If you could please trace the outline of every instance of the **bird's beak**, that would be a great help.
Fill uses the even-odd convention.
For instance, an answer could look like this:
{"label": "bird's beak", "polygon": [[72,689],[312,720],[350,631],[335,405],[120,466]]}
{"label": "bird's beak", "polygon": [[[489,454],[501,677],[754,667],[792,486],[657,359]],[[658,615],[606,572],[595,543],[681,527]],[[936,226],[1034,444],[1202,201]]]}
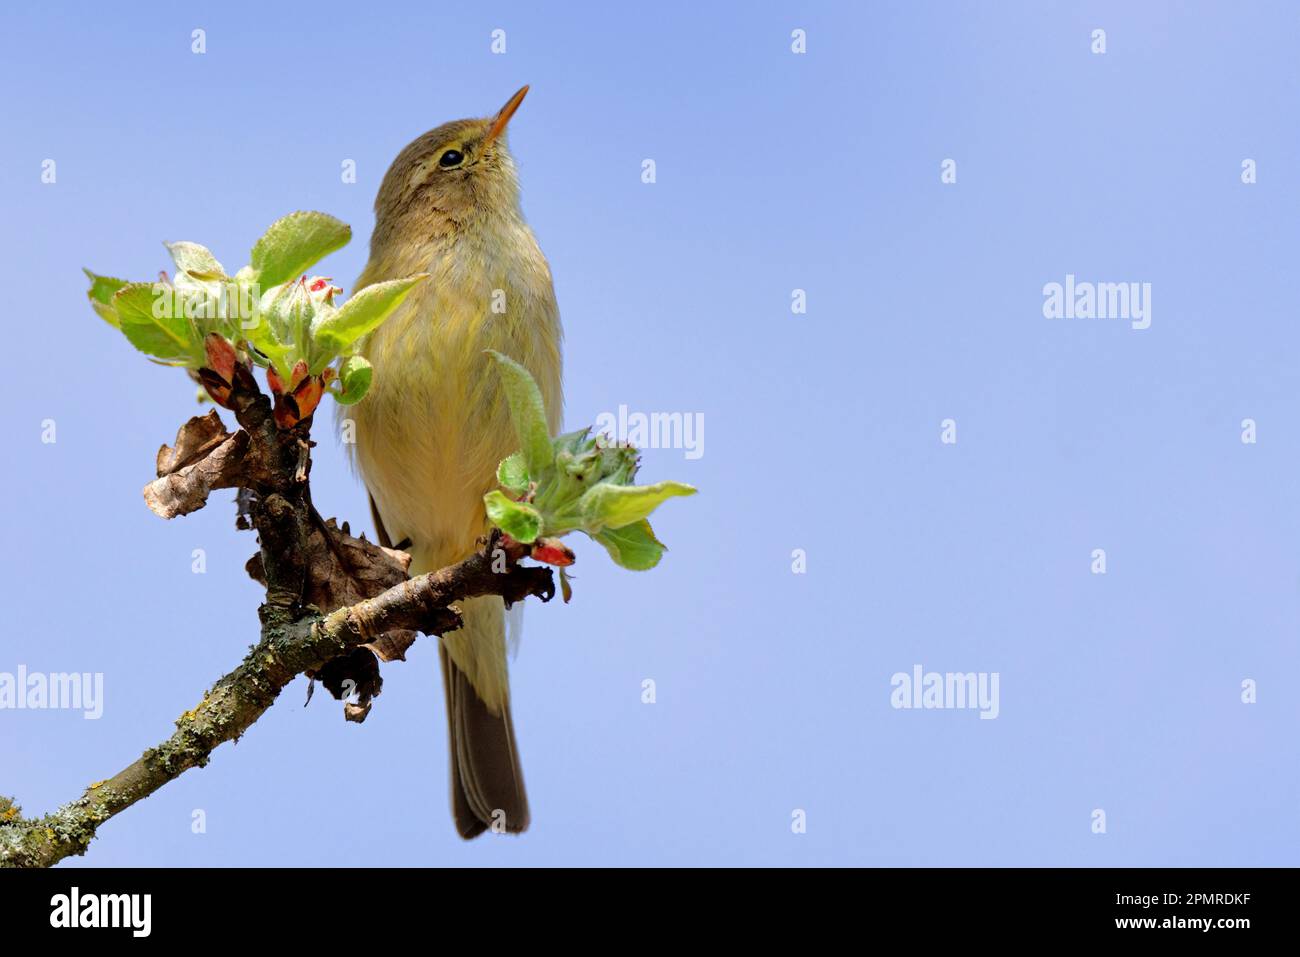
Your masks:
{"label": "bird's beak", "polygon": [[521,104],[529,89],[528,84],[517,90],[497,114],[484,140],[484,144],[490,144],[504,131],[507,124]]}

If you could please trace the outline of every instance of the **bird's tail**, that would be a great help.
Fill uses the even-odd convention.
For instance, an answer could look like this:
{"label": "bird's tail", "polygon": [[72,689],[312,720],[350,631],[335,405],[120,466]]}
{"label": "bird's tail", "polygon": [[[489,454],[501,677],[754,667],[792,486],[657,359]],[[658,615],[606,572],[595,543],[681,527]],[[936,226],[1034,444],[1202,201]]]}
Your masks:
{"label": "bird's tail", "polygon": [[[439,655],[447,709],[452,808],[456,828],[462,837],[470,840],[490,828],[516,833],[524,831],[529,823],[529,811],[509,705],[504,605],[497,596],[469,599],[459,605],[464,625],[439,641]],[[449,555],[412,549],[411,576],[440,568]],[[372,495],[369,505],[380,544],[392,548],[392,541]]]}
{"label": "bird's tail", "polygon": [[439,650],[448,717],[452,807],[456,827],[462,838],[471,839],[488,829],[516,833],[524,831],[529,823],[529,811],[511,717],[505,655],[505,615],[501,598],[490,596],[466,600],[459,605],[464,622],[461,628],[442,639]]}

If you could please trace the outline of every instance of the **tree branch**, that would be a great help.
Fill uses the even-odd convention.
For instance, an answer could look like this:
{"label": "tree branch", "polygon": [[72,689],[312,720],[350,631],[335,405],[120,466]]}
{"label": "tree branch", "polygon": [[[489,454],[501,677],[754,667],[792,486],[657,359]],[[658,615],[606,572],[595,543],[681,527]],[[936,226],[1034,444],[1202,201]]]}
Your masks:
{"label": "tree branch", "polygon": [[[240,488],[253,493],[251,516],[262,551],[249,570],[266,585],[266,599],[259,610],[261,638],[237,667],[216,682],[196,707],[179,717],[174,734],[109,779],[90,785],[80,798],[41,818],[24,818],[14,801],[0,796],[0,867],[44,867],[85,851],[102,824],[191,768],[205,766],[220,743],[237,740],[271,706],[281,691],[299,674],[313,675],[365,647],[386,658],[399,657],[410,640],[393,637],[417,631],[439,636],[462,623],[452,604],[477,596],[498,594],[509,604],[533,595],[547,602],[555,592],[550,568],[518,565],[527,550],[493,532],[480,551],[440,571],[405,581],[406,555],[355,538],[316,517],[309,496],[310,419],[283,431],[274,424],[270,402],[241,365],[228,403],[243,430],[229,435],[216,414],[192,419],[181,428],[174,448],[163,447],[158,456],[158,479],[145,488],[146,501],[154,512],[168,518],[202,508],[211,489]],[[385,638],[397,647],[396,654],[382,652]]]}

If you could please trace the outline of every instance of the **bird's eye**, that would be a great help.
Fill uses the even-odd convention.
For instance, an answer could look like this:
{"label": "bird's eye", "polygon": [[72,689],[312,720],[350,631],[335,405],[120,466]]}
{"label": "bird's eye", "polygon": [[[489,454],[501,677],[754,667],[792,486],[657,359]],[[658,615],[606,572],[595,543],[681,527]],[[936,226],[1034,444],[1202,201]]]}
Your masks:
{"label": "bird's eye", "polygon": [[438,162],[439,166],[444,169],[448,169],[460,166],[464,159],[464,156],[459,150],[449,149],[442,154]]}

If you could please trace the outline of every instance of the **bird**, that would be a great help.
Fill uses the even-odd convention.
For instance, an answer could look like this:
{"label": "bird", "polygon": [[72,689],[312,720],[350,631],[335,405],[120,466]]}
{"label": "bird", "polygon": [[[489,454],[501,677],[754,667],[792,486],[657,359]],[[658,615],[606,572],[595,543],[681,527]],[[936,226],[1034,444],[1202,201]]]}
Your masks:
{"label": "bird", "polygon": [[[552,435],[558,432],[562,415],[562,330],[550,267],[522,213],[517,167],[507,145],[506,128],[530,88],[524,85],[492,116],[450,121],[415,138],[392,162],[378,190],[369,259],[354,288],[420,273],[429,274],[359,349],[373,368],[373,384],[364,401],[339,413],[354,420],[349,453],[367,489],[380,544],[399,543],[410,553],[412,576],[436,570],[469,556],[488,529],[482,496],[496,486],[496,468],[517,446],[503,385],[484,350],[496,350],[522,364],[538,382]],[[487,831],[518,833],[528,829],[530,815],[511,713],[503,601],[492,595],[460,602],[463,625],[440,638],[439,655],[448,720],[452,815],[458,834],[467,840]]]}

